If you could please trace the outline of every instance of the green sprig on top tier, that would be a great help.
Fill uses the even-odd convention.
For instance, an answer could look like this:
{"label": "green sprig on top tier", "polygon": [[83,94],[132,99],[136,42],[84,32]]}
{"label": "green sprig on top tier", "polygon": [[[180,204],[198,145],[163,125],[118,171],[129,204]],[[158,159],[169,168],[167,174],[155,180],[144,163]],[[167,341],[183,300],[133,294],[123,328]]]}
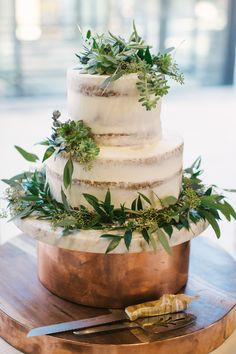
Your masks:
{"label": "green sprig on top tier", "polygon": [[147,243],[155,249],[157,248],[157,241],[161,243],[164,249],[171,255],[171,248],[169,244],[174,228],[191,230],[191,226],[201,220],[207,220],[214,230],[217,237],[220,237],[220,229],[218,223],[222,214],[227,220],[236,219],[236,213],[231,205],[225,200],[225,196],[218,193],[214,187],[206,187],[200,178],[200,157],[192,166],[184,171],[181,193],[178,199],[172,196],[161,199],[156,196],[163,209],[157,210],[151,201],[143,193],[139,193],[129,208],[123,204],[118,207],[113,206],[111,192],[108,190],[103,201],[98,200],[95,196],[88,194],[82,194],[91,208],[89,210],[83,203],[77,208],[71,208],[62,189],[61,194],[62,202],[57,202],[52,196],[46,178],[44,170],[32,172],[28,172],[15,176],[8,180],[3,181],[9,185],[7,192],[7,198],[13,219],[18,218],[25,218],[32,214],[37,218],[49,220],[54,228],[60,227],[63,235],[67,235],[76,230],[102,230],[101,238],[110,240],[106,253],[111,252],[123,241],[129,251],[134,232],[139,232]]}
{"label": "green sprig on top tier", "polygon": [[89,29],[84,39],[82,32],[83,46],[84,49],[82,53],[76,55],[79,59],[82,73],[105,75],[110,75],[103,83],[103,88],[105,88],[112,82],[127,74],[133,73],[137,73],[138,77],[137,87],[140,95],[140,103],[148,110],[155,108],[159,99],[169,92],[169,86],[167,78],[170,78],[181,84],[184,84],[184,78],[171,54],[174,48],[169,48],[163,53],[152,54],[150,45],[146,44],[138,33],[134,22],[133,24],[133,30],[128,40],[126,40],[109,32],[108,35],[102,34],[97,34],[93,35]]}

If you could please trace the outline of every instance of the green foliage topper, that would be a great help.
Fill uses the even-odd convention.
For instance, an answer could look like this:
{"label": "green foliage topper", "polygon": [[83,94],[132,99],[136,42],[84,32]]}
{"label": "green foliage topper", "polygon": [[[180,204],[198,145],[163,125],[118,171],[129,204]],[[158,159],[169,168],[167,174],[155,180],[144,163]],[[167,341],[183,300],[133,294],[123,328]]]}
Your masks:
{"label": "green foliage topper", "polygon": [[159,98],[167,94],[170,88],[168,84],[167,78],[171,78],[181,84],[184,82],[184,78],[170,52],[175,48],[169,48],[163,53],[152,54],[150,51],[151,47],[138,35],[134,22],[133,24],[133,30],[128,40],[126,40],[119,36],[115,36],[109,31],[108,35],[102,34],[98,34],[92,35],[91,30],[87,31],[86,38],[81,34],[83,41],[83,52],[75,55],[79,58],[80,64],[80,68],[83,73],[105,75],[109,75],[102,85],[104,89],[113,81],[119,79],[121,76],[132,73],[137,73],[138,77],[137,87],[139,91],[140,97],[139,101],[148,111],[156,107]]}
{"label": "green foliage topper", "polygon": [[49,220],[54,228],[62,227],[62,235],[67,235],[75,230],[84,229],[104,230],[101,237],[110,240],[106,253],[111,252],[123,241],[129,251],[134,231],[141,233],[145,241],[156,250],[158,241],[170,255],[171,249],[168,242],[173,232],[173,228],[191,230],[191,226],[201,220],[207,220],[214,230],[217,237],[221,237],[218,222],[221,218],[220,214],[230,221],[232,217],[236,220],[236,213],[230,204],[226,201],[224,196],[217,193],[213,187],[205,187],[200,178],[200,158],[192,166],[184,171],[181,194],[177,200],[173,195],[161,200],[157,197],[163,208],[157,211],[145,194],[138,193],[136,198],[129,207],[122,204],[118,207],[114,207],[109,189],[103,201],[98,200],[95,196],[88,194],[82,194],[93,210],[88,210],[87,206],[81,205],[77,208],[71,208],[63,191],[61,191],[62,203],[56,201],[52,196],[43,171],[28,172],[15,176],[8,180],[3,181],[9,185],[7,192],[7,198],[13,219],[18,218],[25,218],[32,214],[41,219]]}

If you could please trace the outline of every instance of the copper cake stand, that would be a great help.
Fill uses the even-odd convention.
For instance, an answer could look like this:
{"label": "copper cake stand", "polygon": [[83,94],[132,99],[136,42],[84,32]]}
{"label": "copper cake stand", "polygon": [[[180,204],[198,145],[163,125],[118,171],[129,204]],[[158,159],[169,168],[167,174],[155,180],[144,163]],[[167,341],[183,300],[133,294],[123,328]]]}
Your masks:
{"label": "copper cake stand", "polygon": [[190,263],[189,277],[186,288],[181,290],[188,294],[197,294],[201,297],[191,304],[188,311],[198,317],[196,323],[191,326],[161,334],[149,336],[140,329],[125,329],[80,337],[76,336],[71,333],[63,333],[55,335],[27,338],[26,334],[31,329],[39,326],[85,318],[108,313],[109,309],[101,309],[77,305],[56,296],[43,287],[37,277],[36,252],[36,242],[25,236],[21,236],[0,247],[0,335],[13,346],[25,353],[37,354],[123,354],[206,354],[220,346],[236,327],[236,262],[224,251],[200,237],[192,241]]}
{"label": "copper cake stand", "polygon": [[119,308],[134,304],[156,299],[165,293],[176,293],[187,283],[189,260],[190,240],[172,248],[172,254],[170,257],[164,249],[156,251],[135,253],[106,254],[100,253],[82,252],[69,250],[46,244],[42,242],[38,242],[38,273],[41,283],[54,294],[70,301],[84,305],[107,308]]}

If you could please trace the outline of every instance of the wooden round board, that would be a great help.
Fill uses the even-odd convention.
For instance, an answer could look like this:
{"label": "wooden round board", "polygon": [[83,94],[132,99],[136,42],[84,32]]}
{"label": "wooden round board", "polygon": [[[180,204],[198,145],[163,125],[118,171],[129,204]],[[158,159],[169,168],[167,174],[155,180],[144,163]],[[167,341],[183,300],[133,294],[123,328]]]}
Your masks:
{"label": "wooden round board", "polygon": [[0,247],[0,334],[5,340],[18,349],[26,353],[39,354],[67,354],[71,353],[94,354],[174,354],[203,354],[208,353],[220,346],[236,327],[236,262],[223,250],[201,237],[193,239],[190,260],[190,276],[186,287],[183,291],[188,294],[197,294],[201,297],[189,306],[188,312],[192,313],[198,317],[196,323],[184,328],[166,333],[149,336],[140,329],[125,329],[80,337],[76,336],[72,333],[63,333],[55,335],[27,338],[26,334],[31,329],[35,327],[96,316],[97,315],[109,313],[109,310],[92,308],[74,304],[61,299],[52,294],[43,287],[37,278],[35,241],[25,236],[21,236]]}

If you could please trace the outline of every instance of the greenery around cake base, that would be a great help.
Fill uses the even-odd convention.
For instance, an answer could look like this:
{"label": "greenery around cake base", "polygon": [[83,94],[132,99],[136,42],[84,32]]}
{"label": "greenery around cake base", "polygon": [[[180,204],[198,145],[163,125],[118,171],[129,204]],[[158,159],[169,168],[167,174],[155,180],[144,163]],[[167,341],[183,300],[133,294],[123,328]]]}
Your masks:
{"label": "greenery around cake base", "polygon": [[231,205],[225,200],[225,196],[218,193],[214,186],[206,187],[200,178],[200,158],[198,158],[191,167],[184,170],[181,192],[178,199],[172,196],[160,199],[156,196],[163,209],[157,210],[150,200],[143,193],[137,193],[137,197],[130,206],[123,204],[116,208],[112,202],[112,194],[110,190],[107,191],[104,201],[100,201],[94,195],[83,194],[84,198],[90,206],[89,210],[83,203],[77,208],[72,208],[69,204],[63,189],[61,191],[62,202],[58,202],[52,197],[49,186],[46,181],[45,170],[36,170],[32,172],[25,172],[5,181],[9,186],[6,192],[12,219],[23,218],[33,215],[37,218],[50,221],[53,228],[62,230],[61,235],[65,236],[77,230],[102,230],[101,238],[105,238],[110,240],[106,253],[110,252],[116,248],[120,242],[124,242],[128,250],[132,241],[133,232],[140,232],[147,243],[156,249],[158,240],[167,252],[171,254],[169,243],[174,228],[191,230],[191,224],[195,224],[201,220],[206,220],[213,228],[218,239],[221,233],[218,223],[222,214],[227,220],[236,219],[236,213]]}

